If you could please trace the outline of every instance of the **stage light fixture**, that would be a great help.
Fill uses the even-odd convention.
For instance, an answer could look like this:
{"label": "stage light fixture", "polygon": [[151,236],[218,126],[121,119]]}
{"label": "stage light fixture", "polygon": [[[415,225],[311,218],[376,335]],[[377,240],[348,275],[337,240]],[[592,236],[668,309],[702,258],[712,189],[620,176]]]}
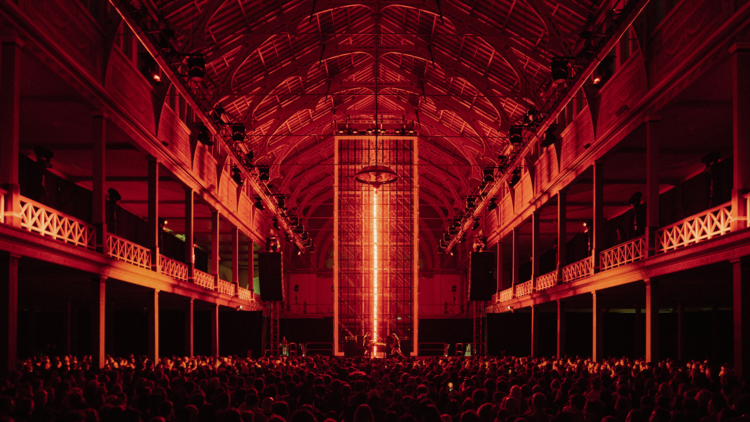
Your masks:
{"label": "stage light fixture", "polygon": [[484,176],[483,178],[483,182],[490,183],[494,181],[494,169],[492,168],[485,168],[483,172]]}
{"label": "stage light fixture", "polygon": [[345,135],[346,133],[346,129],[344,128],[339,128],[338,130],[338,134],[341,135]]}
{"label": "stage light fixture", "polygon": [[293,232],[297,234],[302,234],[305,230],[304,225],[300,224],[294,227],[293,228]]}
{"label": "stage light fixture", "polygon": [[197,127],[198,130],[197,139],[200,143],[210,147],[214,145],[210,132],[207,126],[200,123]]}
{"label": "stage light fixture", "polygon": [[447,233],[444,233],[443,236],[442,240],[447,243],[451,241],[450,240],[451,236]]}
{"label": "stage light fixture", "polygon": [[254,158],[254,155],[252,150],[249,150],[245,155],[245,157],[249,165],[252,165],[252,162]]}
{"label": "stage light fixture", "polygon": [[115,204],[117,204],[122,198],[118,191],[113,188],[109,188],[108,191],[108,197],[111,202]]}
{"label": "stage light fixture", "polygon": [[43,147],[35,147],[34,150],[36,157],[36,161],[39,166],[45,169],[53,168],[51,161],[54,155],[53,151]]}
{"label": "stage light fixture", "polygon": [[479,228],[480,224],[480,222],[478,218],[476,219],[475,219],[472,226],[472,230],[477,230]]}
{"label": "stage light fixture", "polygon": [[244,125],[245,124],[236,124],[232,125],[232,137],[233,141],[238,142],[244,141],[246,133],[246,129]]}
{"label": "stage light fixture", "polygon": [[285,195],[281,194],[280,194],[276,196],[277,198],[277,203],[280,208],[284,208],[285,206]]}
{"label": "stage light fixture", "polygon": [[487,208],[488,211],[492,211],[496,209],[497,209],[498,206],[496,202],[498,198],[494,198],[494,197],[490,199],[490,203]]}
{"label": "stage light fixture", "polygon": [[523,121],[523,125],[525,126],[529,126],[535,124],[538,113],[535,109],[531,108],[524,114]]}
{"label": "stage light fixture", "polygon": [[511,178],[508,183],[511,188],[515,186],[520,180],[521,176],[521,168],[518,168],[514,169],[511,175]]}
{"label": "stage light fixture", "polygon": [[556,130],[557,132],[557,126],[552,125],[545,132],[544,138],[542,139],[541,144],[542,147],[547,147],[553,144],[557,141]]}
{"label": "stage light fixture", "polygon": [[286,234],[285,238],[286,242],[290,243],[294,241],[294,237],[290,234]]}
{"label": "stage light fixture", "polygon": [[231,177],[239,187],[243,186],[244,182],[242,177],[241,170],[236,166],[232,166],[231,171]]}
{"label": "stage light fixture", "polygon": [[188,78],[193,81],[201,82],[205,76],[205,58],[202,56],[193,56],[187,58]]}
{"label": "stage light fixture", "polygon": [[306,231],[302,233],[301,236],[302,241],[304,242],[309,240],[309,233]]}
{"label": "stage light fixture", "polygon": [[254,200],[256,201],[254,205],[255,208],[261,211],[264,211],[265,209],[265,208],[262,202],[262,198],[259,196],[254,196]]}
{"label": "stage light fixture", "polygon": [[150,54],[146,53],[141,53],[139,56],[141,60],[142,64],[140,70],[142,74],[146,77],[148,81],[152,83],[153,85],[158,86],[161,84],[161,79],[160,70],[155,60]]}
{"label": "stage light fixture", "polygon": [[613,72],[611,68],[612,62],[612,57],[606,57],[599,65],[595,70],[592,76],[592,82],[595,87],[600,87],[604,85],[611,77]]}
{"label": "stage light fixture", "polygon": [[416,133],[414,129],[412,127],[410,130],[409,128],[407,133],[410,135],[414,135]]}
{"label": "stage light fixture", "polygon": [[469,209],[474,209],[476,206],[476,197],[474,196],[468,196],[466,199],[466,208]]}
{"label": "stage light fixture", "polygon": [[368,128],[367,130],[366,128],[366,134],[369,135],[373,135],[374,131],[372,128]]}
{"label": "stage light fixture", "polygon": [[216,125],[224,125],[225,123],[223,119],[223,117],[226,113],[224,107],[219,104],[218,103],[210,114],[210,116]]}
{"label": "stage light fixture", "polygon": [[712,165],[718,162],[721,158],[721,152],[717,150],[718,151],[713,151],[707,154],[701,158],[701,162],[705,165],[707,170],[711,165]]}
{"label": "stage light fixture", "polygon": [[277,218],[272,218],[273,223],[272,226],[274,229],[280,231],[281,229],[281,227]]}
{"label": "stage light fixture", "polygon": [[509,140],[511,144],[516,145],[521,144],[523,140],[523,126],[519,125],[511,125],[509,132]]}
{"label": "stage light fixture", "polygon": [[641,204],[642,198],[642,194],[639,190],[630,197],[628,202],[631,206],[632,207],[636,208],[640,206]]}
{"label": "stage light fixture", "polygon": [[396,128],[394,131],[395,135],[401,135],[402,133],[402,129],[400,128]]}
{"label": "stage light fixture", "polygon": [[551,76],[554,84],[560,84],[564,83],[569,79],[568,60],[564,58],[553,58],[551,64]]}
{"label": "stage light fixture", "polygon": [[358,135],[359,133],[358,129],[351,129],[350,132],[351,135]]}
{"label": "stage light fixture", "polygon": [[264,166],[265,167],[259,167],[258,172],[259,173],[258,177],[260,181],[264,181],[265,182],[269,181],[270,177],[270,172],[269,168]]}

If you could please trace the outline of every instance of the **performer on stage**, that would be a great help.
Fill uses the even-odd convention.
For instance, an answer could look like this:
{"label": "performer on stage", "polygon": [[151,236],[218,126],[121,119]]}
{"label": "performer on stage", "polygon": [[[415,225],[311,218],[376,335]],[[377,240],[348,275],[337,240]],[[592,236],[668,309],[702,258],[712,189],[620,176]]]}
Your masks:
{"label": "performer on stage", "polygon": [[394,331],[388,341],[389,343],[390,349],[389,356],[396,356],[405,357],[401,350],[400,342],[399,338]]}

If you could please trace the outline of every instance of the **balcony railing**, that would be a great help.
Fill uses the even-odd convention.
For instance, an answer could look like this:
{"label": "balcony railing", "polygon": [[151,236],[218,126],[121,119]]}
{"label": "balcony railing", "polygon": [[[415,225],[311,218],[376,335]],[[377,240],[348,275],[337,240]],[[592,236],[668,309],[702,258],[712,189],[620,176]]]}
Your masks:
{"label": "balcony railing", "polygon": [[607,270],[639,260],[645,257],[646,244],[644,236],[639,237],[601,252],[600,257],[602,271]]}
{"label": "balcony railing", "polygon": [[656,252],[666,252],[687,246],[691,244],[695,243],[728,233],[731,229],[731,202],[718,206],[710,209],[660,229],[655,234]]}
{"label": "balcony railing", "polygon": [[95,250],[95,246],[96,239],[94,227],[82,221],[70,216],[68,216],[44,205],[24,197],[20,199],[21,205],[21,227],[29,231],[37,233],[45,237],[50,237],[56,240],[75,245],[90,250]]}
{"label": "balcony railing", "polygon": [[159,255],[159,263],[162,273],[175,279],[182,281],[188,281],[188,265],[178,261],[168,258],[163,255]]}
{"label": "balcony railing", "polygon": [[536,283],[535,290],[539,291],[547,289],[557,285],[557,279],[558,271],[552,271],[552,272],[542,275],[536,278]]}
{"label": "balcony railing", "polygon": [[588,257],[569,265],[563,267],[563,282],[568,283],[588,276],[592,274],[593,266],[592,257]]}
{"label": "balcony railing", "polygon": [[516,297],[522,297],[528,295],[530,295],[533,291],[533,280],[532,280],[516,285]]}
{"label": "balcony railing", "polygon": [[513,297],[513,290],[514,289],[510,288],[499,292],[499,302],[510,301]]}
{"label": "balcony railing", "polygon": [[194,283],[199,286],[211,291],[215,290],[214,281],[214,276],[199,270],[195,269],[194,272]]}
{"label": "balcony railing", "polygon": [[224,294],[230,296],[234,296],[235,284],[233,283],[222,280],[218,280],[218,289],[219,293]]}
{"label": "balcony railing", "polygon": [[107,247],[109,256],[118,260],[123,261],[142,268],[151,269],[151,251],[147,248],[119,237],[110,234],[107,238]]}
{"label": "balcony railing", "polygon": [[238,287],[237,292],[237,297],[242,300],[249,301],[254,301],[253,292],[249,290],[242,287]]}

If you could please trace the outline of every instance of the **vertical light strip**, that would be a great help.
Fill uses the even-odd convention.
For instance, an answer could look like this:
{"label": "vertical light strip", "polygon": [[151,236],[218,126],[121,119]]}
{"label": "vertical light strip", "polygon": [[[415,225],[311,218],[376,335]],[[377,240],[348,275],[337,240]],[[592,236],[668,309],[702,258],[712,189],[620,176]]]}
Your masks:
{"label": "vertical light strip", "polygon": [[[373,188],[373,203],[373,337],[372,341],[377,343],[378,337],[378,293],[379,288],[378,283],[378,231],[377,227],[378,219],[378,201],[377,188]],[[377,356],[377,344],[373,349],[373,357]]]}

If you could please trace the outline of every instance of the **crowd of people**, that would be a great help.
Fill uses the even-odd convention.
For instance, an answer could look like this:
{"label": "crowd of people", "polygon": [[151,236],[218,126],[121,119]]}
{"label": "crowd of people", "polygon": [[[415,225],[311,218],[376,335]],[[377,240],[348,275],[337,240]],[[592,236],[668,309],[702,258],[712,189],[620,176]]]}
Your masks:
{"label": "crowd of people", "polygon": [[313,357],[247,359],[234,357],[163,358],[156,363],[146,358],[107,358],[104,369],[93,368],[89,360],[36,358],[19,362],[18,371],[10,373],[0,387],[0,422],[418,422],[741,422],[750,419],[750,396],[728,366],[718,367],[705,362],[662,362],[656,365],[637,360],[611,359],[599,362],[576,358],[562,360],[521,357],[442,357],[385,359]]}

